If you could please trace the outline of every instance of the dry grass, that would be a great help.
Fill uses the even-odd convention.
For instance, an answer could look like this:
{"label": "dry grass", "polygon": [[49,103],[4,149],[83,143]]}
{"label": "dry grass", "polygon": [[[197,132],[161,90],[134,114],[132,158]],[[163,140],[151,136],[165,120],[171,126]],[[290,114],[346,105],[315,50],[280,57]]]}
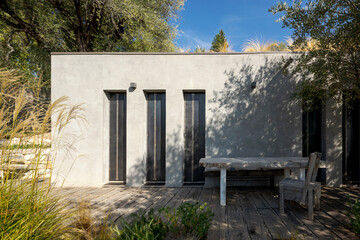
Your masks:
{"label": "dry grass", "polygon": [[294,43],[293,39],[289,38],[287,38],[286,41],[287,44],[291,50],[292,51],[310,51],[319,50],[319,43],[317,40],[309,38],[306,42],[306,43],[301,46],[295,46]]}
{"label": "dry grass", "polygon": [[278,51],[279,47],[279,46],[277,43],[273,42],[265,42],[258,39],[251,39],[247,41],[243,48],[243,51],[246,52],[265,52],[274,51]]}
{"label": "dry grass", "polygon": [[[44,137],[50,130],[51,126],[50,122],[52,115],[57,114],[56,129],[60,137],[67,124],[76,119],[83,118],[81,106],[69,106],[66,102],[67,98],[61,98],[51,103],[47,103],[39,99],[41,87],[41,83],[31,86],[27,86],[20,82],[20,78],[13,72],[0,68],[0,139],[4,140],[0,147],[0,221],[0,239],[73,239],[72,231],[73,227],[68,224],[74,212],[66,209],[59,202],[59,197],[55,197],[51,192],[52,186],[50,181],[45,181],[44,169],[41,168],[44,154]],[[16,152],[31,151],[32,157],[29,164],[20,166],[13,163],[18,161],[14,155],[14,150],[10,146],[16,137],[19,143]],[[30,148],[25,144],[25,140],[32,137],[37,139]],[[52,139],[53,143],[60,143],[60,139]]]}
{"label": "dry grass", "polygon": [[77,212],[74,217],[74,221],[73,225],[75,229],[74,230],[78,239],[88,240],[99,239],[111,239],[112,234],[111,227],[108,221],[107,217],[99,221],[92,216],[90,202],[85,200],[82,200],[78,202],[77,208]]}

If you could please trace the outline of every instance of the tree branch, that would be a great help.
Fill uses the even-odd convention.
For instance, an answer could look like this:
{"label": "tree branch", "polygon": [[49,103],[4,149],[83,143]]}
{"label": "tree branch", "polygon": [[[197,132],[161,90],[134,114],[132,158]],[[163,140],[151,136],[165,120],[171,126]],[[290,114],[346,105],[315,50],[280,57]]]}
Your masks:
{"label": "tree branch", "polygon": [[10,54],[13,52],[14,52],[14,50],[13,46],[10,45],[12,44],[10,44],[12,40],[13,36],[14,33],[18,32],[22,32],[24,30],[22,29],[18,29],[16,30],[12,30],[9,35],[9,37],[6,43],[8,47],[10,50],[6,55],[5,59],[7,60],[5,61],[9,61]]}

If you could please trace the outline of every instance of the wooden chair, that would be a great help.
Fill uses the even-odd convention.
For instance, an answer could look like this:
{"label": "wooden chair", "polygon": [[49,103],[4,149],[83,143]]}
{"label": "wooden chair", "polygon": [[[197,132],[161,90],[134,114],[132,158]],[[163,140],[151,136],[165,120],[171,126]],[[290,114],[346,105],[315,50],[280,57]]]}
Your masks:
{"label": "wooden chair", "polygon": [[[315,204],[316,210],[320,210],[321,184],[320,182],[315,182],[320,162],[321,153],[316,152],[311,154],[308,164],[306,176],[305,180],[299,180],[288,178],[282,180],[279,184],[280,213],[284,213],[284,200],[291,200],[300,203],[300,205],[305,206],[307,205],[308,211],[308,216],[310,220],[313,220],[313,209]],[[305,201],[307,197],[307,202]]]}

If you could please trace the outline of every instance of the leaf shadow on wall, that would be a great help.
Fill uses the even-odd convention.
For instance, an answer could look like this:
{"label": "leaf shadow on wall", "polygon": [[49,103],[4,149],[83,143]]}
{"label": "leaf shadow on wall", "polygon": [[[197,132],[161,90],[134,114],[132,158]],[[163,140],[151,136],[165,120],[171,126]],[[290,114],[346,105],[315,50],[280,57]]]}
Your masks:
{"label": "leaf shadow on wall", "polygon": [[[284,74],[283,67],[289,64],[281,60],[276,61],[265,57],[265,63],[259,66],[246,64],[223,71],[227,78],[222,90],[214,92],[214,97],[208,102],[207,113],[212,116],[207,116],[208,121],[206,130],[207,136],[206,140],[207,152],[207,157],[233,157],[280,156],[301,156],[302,152],[302,131],[301,104],[291,97],[293,92],[296,87],[296,78]],[[252,82],[256,82],[256,86],[254,89],[250,86]]]}

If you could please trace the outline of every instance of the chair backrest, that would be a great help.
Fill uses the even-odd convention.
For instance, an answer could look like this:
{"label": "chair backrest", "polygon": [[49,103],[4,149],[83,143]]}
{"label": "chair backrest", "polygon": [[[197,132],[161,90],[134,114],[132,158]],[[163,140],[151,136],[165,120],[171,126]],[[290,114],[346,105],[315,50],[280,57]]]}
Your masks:
{"label": "chair backrest", "polygon": [[315,182],[319,166],[320,165],[321,153],[317,152],[313,153],[311,153],[310,156],[307,168],[307,172],[305,180],[304,187],[302,191],[301,203],[304,204],[305,204],[306,198],[309,188],[310,182]]}

